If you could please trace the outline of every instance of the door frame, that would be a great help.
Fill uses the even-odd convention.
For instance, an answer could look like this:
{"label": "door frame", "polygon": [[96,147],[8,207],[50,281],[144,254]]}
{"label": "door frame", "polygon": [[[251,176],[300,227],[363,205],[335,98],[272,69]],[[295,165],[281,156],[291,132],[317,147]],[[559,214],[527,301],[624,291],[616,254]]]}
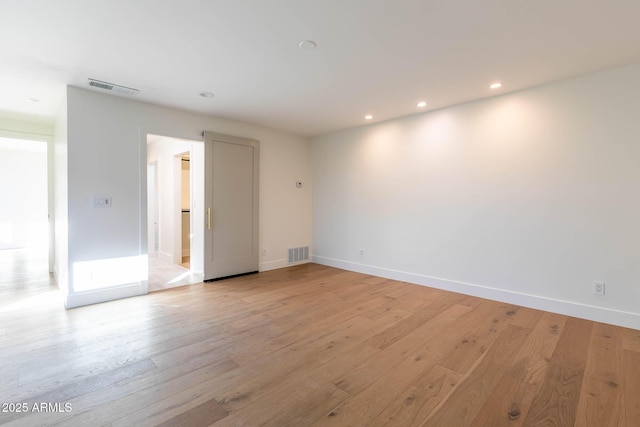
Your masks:
{"label": "door frame", "polygon": [[[158,180],[158,161],[147,162],[147,210],[148,208],[147,217],[147,242],[153,242],[152,247],[147,247],[148,253],[155,253],[159,251],[159,225]],[[149,190],[149,185],[150,173],[153,173],[153,183],[152,194]],[[149,237],[149,225],[152,214],[154,221],[152,233]],[[150,197],[153,196],[154,205],[151,207],[153,211],[149,211],[149,202],[152,198]],[[152,236],[152,240],[148,238]]]}
{"label": "door frame", "polygon": [[42,142],[46,143],[47,173],[47,197],[48,251],[48,272],[57,276],[55,268],[56,249],[55,214],[55,205],[56,201],[55,194],[55,141],[53,133],[37,133],[27,130],[20,130],[0,129],[0,137],[12,139]]}

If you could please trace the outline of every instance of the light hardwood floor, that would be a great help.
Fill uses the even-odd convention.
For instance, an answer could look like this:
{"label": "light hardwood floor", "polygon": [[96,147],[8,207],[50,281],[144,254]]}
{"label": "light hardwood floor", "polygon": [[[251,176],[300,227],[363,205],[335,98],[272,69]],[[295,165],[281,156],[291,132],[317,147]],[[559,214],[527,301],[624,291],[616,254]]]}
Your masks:
{"label": "light hardwood floor", "polygon": [[173,288],[195,283],[202,282],[203,278],[203,274],[190,271],[190,257],[183,257],[181,265],[179,265],[164,261],[156,254],[149,254],[149,267],[148,288],[149,292]]}
{"label": "light hardwood floor", "polygon": [[0,413],[0,425],[116,426],[326,426],[640,426],[640,332],[312,264],[227,280],[160,291],[150,295],[64,311],[46,274],[21,272],[13,280],[1,279],[0,326],[0,403],[71,403],[71,412],[41,413]]}

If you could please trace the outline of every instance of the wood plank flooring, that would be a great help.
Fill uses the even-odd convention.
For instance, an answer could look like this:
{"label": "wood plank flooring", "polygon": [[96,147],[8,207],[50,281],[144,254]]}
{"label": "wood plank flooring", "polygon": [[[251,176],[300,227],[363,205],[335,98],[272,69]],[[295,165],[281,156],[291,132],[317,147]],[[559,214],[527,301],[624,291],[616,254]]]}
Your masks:
{"label": "wood plank flooring", "polygon": [[[640,331],[627,329],[312,264],[308,264],[209,284],[198,284],[155,292],[150,295],[64,311],[48,273],[0,257],[0,404],[27,404],[28,412],[0,412],[0,425],[18,426],[406,426],[640,426]],[[33,404],[59,404],[34,413]]]}
{"label": "wood plank flooring", "polygon": [[190,271],[190,257],[183,257],[181,265],[173,264],[161,258],[158,253],[153,253],[149,255],[149,266],[148,291],[152,292],[160,290],[174,288],[186,285],[202,282],[203,278],[203,274]]}

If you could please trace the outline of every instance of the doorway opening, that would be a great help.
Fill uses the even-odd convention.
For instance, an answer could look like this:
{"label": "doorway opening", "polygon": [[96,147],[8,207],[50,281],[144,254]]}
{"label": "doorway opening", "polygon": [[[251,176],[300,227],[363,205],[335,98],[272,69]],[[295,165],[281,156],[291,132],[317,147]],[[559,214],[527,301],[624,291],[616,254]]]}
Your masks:
{"label": "doorway opening", "polygon": [[204,142],[194,141],[148,134],[147,140],[147,244],[149,259],[149,269],[148,290],[155,291],[200,282],[203,278],[204,248],[203,244],[204,222]]}
{"label": "doorway opening", "polygon": [[181,156],[181,193],[180,197],[181,201],[181,265],[190,270],[190,254],[191,230],[191,195],[190,154],[184,152]]}
{"label": "doorway opening", "polygon": [[53,277],[50,273],[50,251],[49,200],[48,155],[47,142],[41,141],[0,137],[0,197],[2,201],[0,212],[0,305],[5,308],[15,302],[43,290],[57,291]]}

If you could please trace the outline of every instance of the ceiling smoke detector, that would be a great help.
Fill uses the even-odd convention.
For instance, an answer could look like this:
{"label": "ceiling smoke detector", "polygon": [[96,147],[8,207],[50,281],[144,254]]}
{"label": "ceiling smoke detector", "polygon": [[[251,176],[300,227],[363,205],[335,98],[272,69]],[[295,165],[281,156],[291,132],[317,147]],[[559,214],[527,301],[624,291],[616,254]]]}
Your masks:
{"label": "ceiling smoke detector", "polygon": [[98,80],[89,78],[89,86],[109,91],[116,92],[123,94],[130,95],[135,95],[140,91],[137,89],[131,88],[119,85]]}

